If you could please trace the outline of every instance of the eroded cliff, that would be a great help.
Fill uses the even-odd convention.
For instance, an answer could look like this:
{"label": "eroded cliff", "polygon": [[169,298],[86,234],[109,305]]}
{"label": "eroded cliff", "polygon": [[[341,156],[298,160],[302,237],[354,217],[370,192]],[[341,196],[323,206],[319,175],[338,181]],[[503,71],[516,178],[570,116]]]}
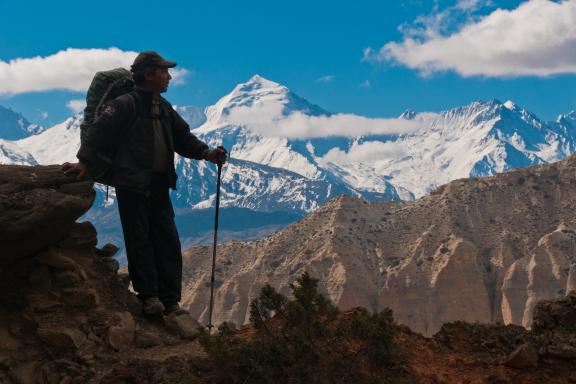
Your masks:
{"label": "eroded cliff", "polygon": [[[555,164],[517,170],[487,178],[457,180],[439,188],[430,195],[402,205],[389,202],[368,202],[345,196],[337,198],[299,222],[262,240],[250,242],[230,242],[218,247],[218,260],[215,317],[218,321],[246,322],[249,301],[267,281],[284,293],[289,293],[289,284],[305,270],[320,279],[322,290],[341,308],[360,306],[375,310],[391,306],[398,321],[425,335],[433,335],[444,323],[457,320],[513,324],[529,326],[536,301],[562,297],[575,287],[575,239],[573,227],[576,223],[576,160],[571,158]],[[186,253],[184,302],[200,320],[205,319],[209,286],[211,247],[194,247]]]}

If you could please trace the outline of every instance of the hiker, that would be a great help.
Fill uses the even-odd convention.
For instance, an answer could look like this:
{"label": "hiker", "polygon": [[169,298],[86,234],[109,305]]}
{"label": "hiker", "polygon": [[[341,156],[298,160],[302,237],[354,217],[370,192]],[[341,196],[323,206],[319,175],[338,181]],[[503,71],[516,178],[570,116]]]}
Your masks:
{"label": "hiker", "polygon": [[157,52],[148,51],[139,53],[131,67],[134,89],[119,96],[103,105],[100,114],[93,123],[83,127],[81,135],[81,146],[77,154],[79,162],[74,164],[64,164],[62,168],[66,174],[78,174],[79,178],[90,176],[95,180],[115,187],[118,206],[126,248],[129,275],[134,289],[143,303],[143,312],[148,315],[166,315],[188,313],[178,306],[181,298],[182,264],[181,246],[174,218],[174,213],[169,194],[169,188],[175,189],[177,176],[174,165],[174,151],[184,157],[216,163],[226,161],[226,151],[220,147],[212,150],[190,132],[189,126],[173,108],[160,94],[166,92],[171,78],[168,69],[176,66],[175,62],[165,60]]}

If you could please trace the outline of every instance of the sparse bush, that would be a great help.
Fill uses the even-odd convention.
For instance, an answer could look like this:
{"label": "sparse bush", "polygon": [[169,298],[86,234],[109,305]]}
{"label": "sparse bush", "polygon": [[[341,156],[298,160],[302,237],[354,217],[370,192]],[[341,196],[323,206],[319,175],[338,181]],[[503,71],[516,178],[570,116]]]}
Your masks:
{"label": "sparse bush", "polygon": [[291,287],[294,299],[290,300],[268,285],[262,288],[260,295],[250,304],[250,319],[252,330],[250,337],[239,337],[230,325],[223,324],[216,335],[211,337],[206,331],[200,336],[200,340],[221,373],[218,383],[294,383],[318,384],[347,383],[385,383],[394,382],[403,375],[397,368],[400,359],[394,348],[393,338],[396,330],[391,310],[387,309],[379,313],[373,314],[361,308],[342,313],[324,296],[318,290],[318,281],[305,272]]}

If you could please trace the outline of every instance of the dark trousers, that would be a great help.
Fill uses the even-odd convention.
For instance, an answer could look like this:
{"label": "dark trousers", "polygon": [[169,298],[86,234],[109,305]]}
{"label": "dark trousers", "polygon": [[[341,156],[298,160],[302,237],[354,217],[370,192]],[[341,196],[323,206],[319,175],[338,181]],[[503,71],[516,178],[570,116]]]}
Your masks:
{"label": "dark trousers", "polygon": [[142,300],[157,295],[165,305],[178,303],[181,298],[182,263],[181,245],[174,219],[174,213],[169,194],[169,189],[165,182],[155,181],[152,186],[150,195],[146,196],[140,193],[116,188],[116,194],[123,231],[127,255],[129,275],[134,289]]}

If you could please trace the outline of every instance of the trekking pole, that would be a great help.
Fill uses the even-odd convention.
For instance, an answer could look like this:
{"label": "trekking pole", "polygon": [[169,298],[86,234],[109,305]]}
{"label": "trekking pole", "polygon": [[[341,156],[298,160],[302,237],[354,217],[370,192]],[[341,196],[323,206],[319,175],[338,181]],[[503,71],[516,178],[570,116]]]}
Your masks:
{"label": "trekking pole", "polygon": [[226,158],[226,151],[223,147],[219,146],[218,148],[224,149],[225,152],[218,157],[217,162],[217,188],[216,193],[215,216],[214,234],[212,263],[211,282],[210,307],[209,308],[209,322],[207,326],[210,334],[213,326],[212,321],[213,306],[213,302],[215,279],[216,250],[217,244],[218,219],[219,217],[220,193],[221,177],[221,173],[223,164]]}

